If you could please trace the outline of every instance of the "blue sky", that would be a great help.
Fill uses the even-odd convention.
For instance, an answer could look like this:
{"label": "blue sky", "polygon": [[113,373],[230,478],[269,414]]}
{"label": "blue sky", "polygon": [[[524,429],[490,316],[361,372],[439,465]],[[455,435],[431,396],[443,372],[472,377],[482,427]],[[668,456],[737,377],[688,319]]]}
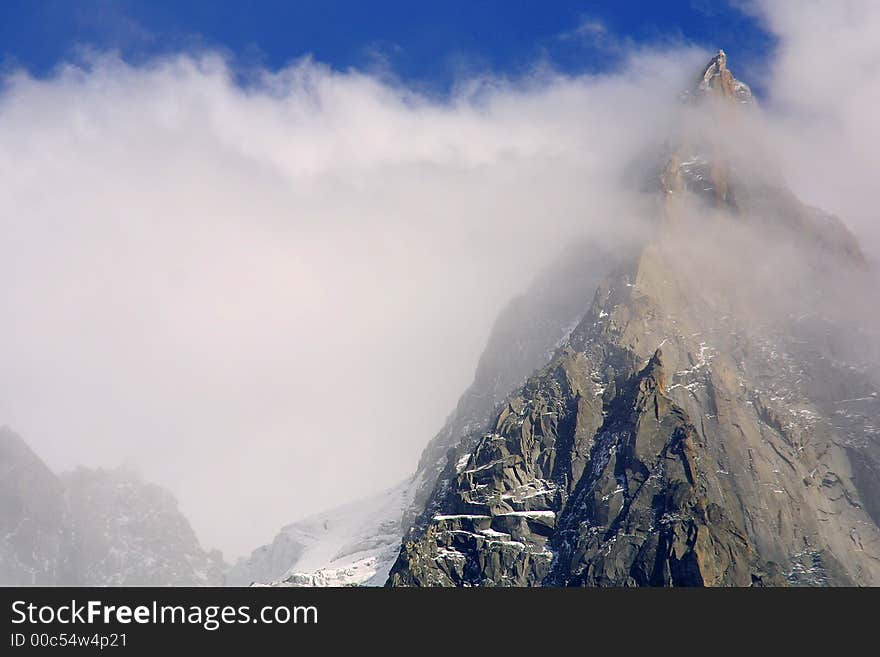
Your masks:
{"label": "blue sky", "polygon": [[84,47],[119,51],[127,61],[136,62],[160,53],[206,48],[225,50],[239,67],[262,66],[275,69],[306,54],[339,69],[386,69],[410,85],[443,91],[455,78],[472,73],[520,74],[539,62],[548,62],[560,70],[573,73],[601,71],[613,66],[624,46],[675,41],[692,43],[709,48],[724,47],[741,72],[762,66],[772,47],[772,41],[755,20],[724,1],[676,0],[661,3],[632,0],[601,1],[453,0],[414,2],[410,0],[322,0],[231,2],[190,0],[5,0],[0,5],[0,59],[6,68],[23,67],[38,76],[49,74],[60,61],[75,59]]}

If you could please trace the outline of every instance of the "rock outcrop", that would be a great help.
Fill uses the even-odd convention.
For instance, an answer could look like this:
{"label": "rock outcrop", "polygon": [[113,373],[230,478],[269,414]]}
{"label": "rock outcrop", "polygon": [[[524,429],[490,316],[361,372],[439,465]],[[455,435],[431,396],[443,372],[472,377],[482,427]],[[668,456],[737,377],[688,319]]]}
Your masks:
{"label": "rock outcrop", "polygon": [[727,56],[723,50],[719,50],[715,56],[711,59],[704,69],[695,88],[691,93],[696,98],[703,96],[715,94],[723,98],[742,103],[749,103],[753,102],[752,92],[748,85],[736,79],[727,67]]}

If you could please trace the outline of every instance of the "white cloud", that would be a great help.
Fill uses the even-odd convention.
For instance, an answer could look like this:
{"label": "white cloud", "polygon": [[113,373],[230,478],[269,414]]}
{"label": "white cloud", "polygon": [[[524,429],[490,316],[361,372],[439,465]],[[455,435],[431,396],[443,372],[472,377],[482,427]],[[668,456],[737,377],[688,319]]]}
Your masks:
{"label": "white cloud", "polygon": [[576,26],[572,29],[564,32],[559,35],[560,40],[572,40],[572,39],[592,41],[604,38],[608,33],[608,28],[602,21],[594,18],[586,17],[582,17]]}
{"label": "white cloud", "polygon": [[791,184],[800,195],[809,201],[839,214],[858,234],[869,250],[875,253],[880,249],[880,234],[874,189],[880,170],[880,127],[876,119],[880,95],[880,4],[869,0],[827,1],[814,0],[807,2],[760,2],[752,5],[778,39],[778,47],[768,72],[770,79],[767,103],[773,129],[779,142],[778,151]]}
{"label": "white cloud", "polygon": [[582,232],[606,241],[627,232],[634,210],[623,168],[663,132],[683,77],[702,56],[690,52],[639,53],[620,71],[601,77],[570,78],[543,71],[521,80],[464,80],[451,98],[440,102],[365,74],[335,72],[308,60],[237,87],[225,62],[215,55],[172,57],[134,68],[106,55],[39,81],[19,72],[7,78],[0,102],[0,300],[7,313],[0,327],[0,422],[16,427],[55,468],[129,461],[177,493],[205,543],[234,554],[253,547],[293,518],[391,484],[414,469],[418,455],[468,383],[494,315],[569,240]]}

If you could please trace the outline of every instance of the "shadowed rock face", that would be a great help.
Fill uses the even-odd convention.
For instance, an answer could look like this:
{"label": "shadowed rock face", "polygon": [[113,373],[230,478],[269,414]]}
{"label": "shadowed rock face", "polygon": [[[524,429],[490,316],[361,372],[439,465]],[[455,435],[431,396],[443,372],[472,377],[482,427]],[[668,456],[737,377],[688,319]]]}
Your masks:
{"label": "shadowed rock face", "polygon": [[[880,584],[877,474],[880,470],[880,398],[870,363],[878,363],[877,334],[859,330],[862,300],[872,298],[876,283],[851,235],[836,218],[801,204],[788,190],[742,169],[742,161],[724,159],[725,144],[699,128],[683,135],[662,172],[657,202],[657,230],[634,257],[622,254],[612,272],[600,283],[581,320],[545,366],[502,404],[491,422],[464,434],[449,455],[422,518],[402,547],[387,584],[395,586],[707,586]],[[708,65],[690,99],[720,106],[725,118],[754,108],[748,88],[732,78],[721,52]]]}
{"label": "shadowed rock face", "polygon": [[686,413],[666,395],[666,374],[659,349],[642,371],[630,378],[593,441],[590,472],[582,477],[562,517],[557,540],[558,558],[547,581],[560,585],[746,586],[756,583],[781,584],[778,566],[761,562],[743,529],[725,515],[714,474],[702,470],[698,465],[702,439]]}

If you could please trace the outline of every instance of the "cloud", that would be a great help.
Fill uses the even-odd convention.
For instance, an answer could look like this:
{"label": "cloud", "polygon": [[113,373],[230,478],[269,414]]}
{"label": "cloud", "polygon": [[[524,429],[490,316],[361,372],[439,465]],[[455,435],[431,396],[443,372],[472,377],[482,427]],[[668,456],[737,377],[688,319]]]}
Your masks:
{"label": "cloud", "polygon": [[777,151],[790,184],[805,200],[838,213],[858,235],[867,249],[876,255],[880,249],[880,231],[873,189],[880,169],[880,128],[875,118],[880,96],[880,5],[869,0],[838,2],[815,0],[811,2],[761,2],[749,4],[749,9],[757,13],[779,42],[767,73],[770,79],[766,104]]}
{"label": "cloud", "polygon": [[250,549],[299,516],[387,487],[413,471],[419,454],[469,381],[497,311],[572,239],[582,234],[607,243],[631,234],[638,211],[630,166],[672,118],[675,94],[702,55],[691,50],[635,54],[619,71],[594,77],[568,77],[545,69],[519,79],[464,79],[447,99],[428,98],[387,79],[354,71],[341,74],[307,58],[279,71],[261,71],[240,85],[226,60],[215,54],[182,54],[131,66],[108,54],[64,66],[46,80],[18,71],[5,78],[0,104],[0,299],[8,314],[0,326],[0,422],[16,427],[53,466],[136,464],[148,478],[172,487],[205,543],[236,554]]}
{"label": "cloud", "polygon": [[630,38],[619,35],[611,31],[607,25],[599,19],[587,16],[582,16],[574,28],[562,32],[556,37],[559,41],[568,43],[609,55],[626,57],[627,55],[637,51],[639,46]]}
{"label": "cloud", "polygon": [[608,33],[608,28],[602,21],[594,18],[584,17],[583,16],[575,28],[564,32],[559,35],[560,40],[585,40],[592,41],[605,38]]}
{"label": "cloud", "polygon": [[[181,54],[130,66],[111,55],[97,55],[38,81],[20,70],[4,78],[0,105],[0,302],[7,311],[0,330],[0,422],[14,426],[55,468],[128,462],[176,492],[204,543],[235,556],[270,538],[281,525],[301,516],[389,486],[413,471],[420,452],[469,382],[494,317],[570,241],[584,237],[609,245],[642,234],[644,209],[638,190],[680,109],[676,99],[708,56],[699,50],[665,45],[654,50],[627,46],[618,68],[604,75],[570,77],[541,66],[522,78],[472,77],[459,81],[449,98],[428,97],[397,83],[389,73],[338,72],[307,58],[279,71],[258,71],[243,81],[217,53]],[[800,197],[839,214],[876,254],[879,241],[873,192],[880,148],[874,115],[880,96],[877,68],[880,12],[872,3],[767,3],[752,6],[779,39],[760,116],[730,130],[728,142],[760,142]],[[582,36],[605,38],[604,26],[587,22]]]}

